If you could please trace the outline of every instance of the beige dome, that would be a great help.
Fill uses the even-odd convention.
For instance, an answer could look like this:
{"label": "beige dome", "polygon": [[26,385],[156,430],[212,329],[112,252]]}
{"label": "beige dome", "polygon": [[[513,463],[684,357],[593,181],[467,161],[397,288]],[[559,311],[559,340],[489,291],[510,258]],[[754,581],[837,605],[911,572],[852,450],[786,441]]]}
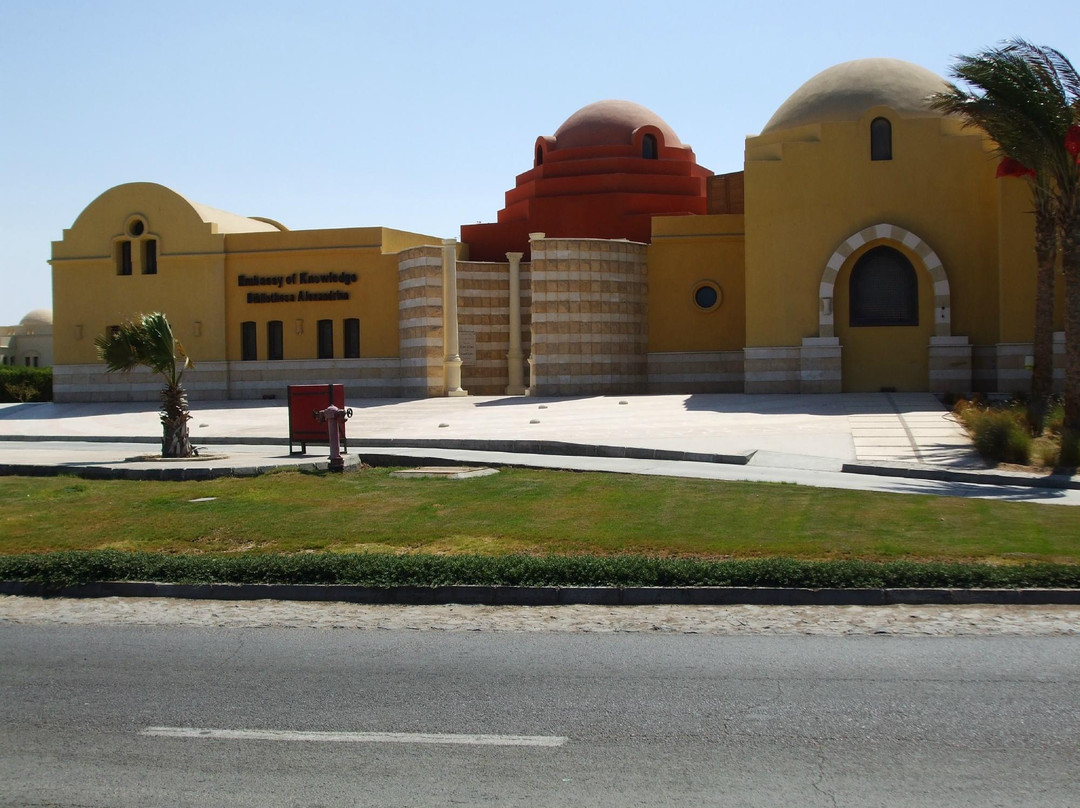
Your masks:
{"label": "beige dome", "polygon": [[932,117],[942,114],[929,108],[926,100],[931,94],[947,90],[949,85],[940,76],[918,65],[901,60],[882,58],[873,58],[847,62],[828,68],[810,79],[785,101],[764,127],[762,133],[825,122],[857,121],[869,108],[885,105],[904,117]]}
{"label": "beige dome", "polygon": [[51,309],[35,309],[28,313],[21,319],[19,324],[24,327],[43,326],[52,326],[53,322],[53,315]]}

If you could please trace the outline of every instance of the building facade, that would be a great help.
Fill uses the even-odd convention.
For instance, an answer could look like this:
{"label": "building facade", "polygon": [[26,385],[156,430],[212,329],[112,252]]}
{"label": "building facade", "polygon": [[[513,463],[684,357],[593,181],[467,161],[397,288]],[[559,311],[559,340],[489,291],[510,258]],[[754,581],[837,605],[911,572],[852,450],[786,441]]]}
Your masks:
{"label": "building facade", "polygon": [[57,400],[126,400],[156,398],[158,385],[149,375],[107,376],[94,354],[93,337],[139,312],[163,310],[198,367],[189,377],[192,399],[283,397],[287,383],[344,382],[351,397],[678,392],[1017,391],[1028,385],[1035,284],[1031,204],[1024,181],[995,178],[994,145],[980,132],[929,109],[926,97],[946,87],[941,77],[905,61],[870,59],[835,66],[808,80],[745,145],[744,171],[718,176],[698,165],[692,149],[656,114],[631,102],[607,101],[587,106],[533,145],[532,166],[518,177],[494,223],[462,226],[459,241],[376,227],[291,231],[273,220],[238,216],[191,202],[170,189],[146,182],[117,186],[93,201],[53,247],[55,339],[54,389]]}
{"label": "building facade", "polygon": [[51,309],[36,309],[24,316],[16,326],[0,326],[0,365],[7,366],[46,367],[53,364],[53,319]]}

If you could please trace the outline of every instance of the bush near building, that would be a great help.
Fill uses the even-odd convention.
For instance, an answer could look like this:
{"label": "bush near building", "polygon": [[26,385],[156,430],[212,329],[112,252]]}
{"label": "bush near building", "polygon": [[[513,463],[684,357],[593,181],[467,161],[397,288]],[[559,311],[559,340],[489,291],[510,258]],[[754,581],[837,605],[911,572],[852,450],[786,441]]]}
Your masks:
{"label": "bush near building", "polygon": [[0,366],[0,402],[7,403],[14,402],[51,401],[53,396],[52,389],[53,376],[51,367]]}
{"label": "bush near building", "polygon": [[1076,467],[1080,462],[1080,435],[1064,428],[1064,402],[1059,398],[1052,400],[1045,414],[1041,428],[1034,427],[1028,404],[1018,399],[1002,403],[986,403],[979,400],[960,399],[953,408],[953,412],[971,435],[975,448],[983,458],[992,462],[1034,466],[1043,468]]}

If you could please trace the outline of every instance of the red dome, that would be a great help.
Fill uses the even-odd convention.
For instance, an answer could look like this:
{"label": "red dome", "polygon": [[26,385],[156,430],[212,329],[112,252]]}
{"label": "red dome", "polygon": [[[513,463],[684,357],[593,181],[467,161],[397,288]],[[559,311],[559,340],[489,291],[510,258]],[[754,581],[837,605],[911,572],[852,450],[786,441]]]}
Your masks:
{"label": "red dome", "polygon": [[604,100],[585,106],[572,115],[555,131],[553,149],[632,144],[633,133],[642,126],[653,126],[662,132],[665,147],[678,147],[682,145],[677,135],[665,121],[649,109],[633,102],[622,100]]}

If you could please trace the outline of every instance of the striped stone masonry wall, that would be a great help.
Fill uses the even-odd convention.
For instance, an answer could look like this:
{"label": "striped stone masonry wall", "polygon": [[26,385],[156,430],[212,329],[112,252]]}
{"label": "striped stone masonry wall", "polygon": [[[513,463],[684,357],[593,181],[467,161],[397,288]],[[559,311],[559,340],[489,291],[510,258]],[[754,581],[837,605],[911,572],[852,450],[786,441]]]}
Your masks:
{"label": "striped stone masonry wall", "polygon": [[348,399],[362,398],[401,397],[400,361],[397,357],[348,359],[251,361],[229,363],[229,397],[233,399],[273,399],[287,400],[287,386],[291,384],[320,384],[339,383],[344,385]]}
{"label": "striped stone masonry wall", "polygon": [[[474,395],[504,395],[509,379],[507,354],[509,350],[509,263],[457,262],[458,309],[460,346],[462,360],[462,386]],[[529,265],[523,263],[519,274],[523,331],[522,342],[524,355],[528,355]]]}
{"label": "striped stone masonry wall", "polygon": [[802,383],[801,379],[802,351],[801,347],[749,347],[744,350],[745,392],[749,394],[768,393],[800,393]]}
{"label": "striped stone masonry wall", "polygon": [[531,241],[531,375],[530,394],[540,396],[645,392],[647,384],[647,245],[617,240],[544,238]]}
{"label": "striped stone masonry wall", "polygon": [[744,386],[744,357],[741,351],[690,352],[654,352],[647,355],[648,393],[742,393]]}
{"label": "striped stone masonry wall", "polygon": [[[383,358],[214,362],[198,362],[195,367],[186,371],[182,382],[190,401],[286,399],[288,384],[343,383],[350,398],[401,396],[400,359],[393,357]],[[144,368],[136,368],[130,374],[106,373],[102,364],[54,366],[54,401],[59,402],[130,402],[157,401],[164,383],[162,377]]]}
{"label": "striped stone masonry wall", "polygon": [[972,366],[972,348],[966,336],[931,336],[929,348],[929,393],[963,393],[971,390],[973,381]]}
{"label": "striped stone masonry wall", "polygon": [[800,354],[800,383],[799,392],[804,393],[839,393],[842,389],[842,367],[841,363],[842,349],[837,337],[810,337],[803,339]]}
{"label": "striped stone masonry wall", "polygon": [[[1033,343],[1000,343],[995,346],[996,372],[996,386],[990,389],[997,392],[1009,393],[1030,391],[1031,383],[1031,371],[1026,365],[1027,359],[1033,355]],[[1065,337],[1064,332],[1055,332],[1053,336],[1053,390],[1061,393],[1064,389]]]}
{"label": "striped stone masonry wall", "polygon": [[[53,400],[58,403],[73,402],[131,402],[158,401],[164,382],[162,377],[145,368],[137,368],[128,373],[107,373],[102,363],[72,365],[58,365],[53,367]],[[228,362],[198,362],[196,367],[185,372],[182,382],[190,401],[223,400],[229,398],[228,381]]]}
{"label": "striped stone masonry wall", "polygon": [[400,379],[400,396],[418,398],[444,395],[443,291],[441,247],[437,246],[419,246],[398,253],[398,288]]}

